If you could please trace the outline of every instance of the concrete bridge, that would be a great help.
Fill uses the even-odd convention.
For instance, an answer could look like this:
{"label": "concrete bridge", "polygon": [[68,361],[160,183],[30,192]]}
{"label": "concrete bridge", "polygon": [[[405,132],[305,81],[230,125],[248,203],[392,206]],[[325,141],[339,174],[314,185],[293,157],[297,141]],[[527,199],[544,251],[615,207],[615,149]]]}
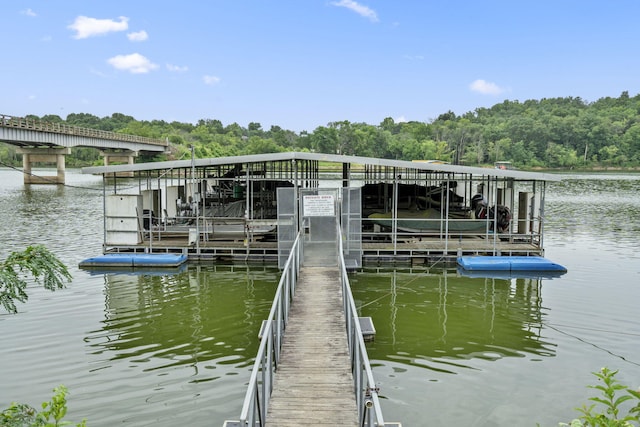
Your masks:
{"label": "concrete bridge", "polygon": [[[0,142],[4,142],[18,147],[18,152],[23,158],[24,184],[63,184],[65,180],[65,156],[70,153],[71,147],[93,147],[99,149],[104,159],[105,167],[112,162],[124,162],[132,164],[140,151],[153,152],[165,152],[168,148],[168,141],[132,135],[66,125],[61,123],[54,123],[5,115],[0,115]],[[57,163],[57,175],[52,177],[37,176],[32,173],[32,166],[39,163]]]}

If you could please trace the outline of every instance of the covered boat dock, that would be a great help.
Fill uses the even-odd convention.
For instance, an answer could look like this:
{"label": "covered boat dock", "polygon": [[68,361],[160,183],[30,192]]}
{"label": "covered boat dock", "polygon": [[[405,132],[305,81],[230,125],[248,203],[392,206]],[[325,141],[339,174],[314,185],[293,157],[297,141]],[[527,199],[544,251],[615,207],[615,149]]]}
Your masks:
{"label": "covered boat dock", "polygon": [[292,152],[93,167],[84,168],[82,173],[103,175],[104,193],[104,253],[180,253],[195,261],[218,261],[276,262],[286,255],[288,244],[301,228],[310,236],[320,229],[313,227],[314,219],[333,215],[341,225],[343,242],[355,265],[408,263],[417,264],[455,263],[457,257],[466,255],[539,256],[544,254],[544,201],[547,181],[558,181],[560,176],[507,169],[480,168],[420,161],[413,162],[352,156]]}

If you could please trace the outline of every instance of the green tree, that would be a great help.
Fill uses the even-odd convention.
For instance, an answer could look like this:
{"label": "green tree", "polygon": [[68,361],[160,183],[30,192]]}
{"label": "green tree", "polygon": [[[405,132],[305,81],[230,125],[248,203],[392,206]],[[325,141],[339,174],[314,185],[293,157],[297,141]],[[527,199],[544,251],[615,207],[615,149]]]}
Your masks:
{"label": "green tree", "polygon": [[621,139],[622,146],[624,147],[627,155],[630,159],[636,163],[640,163],[640,121],[639,123],[635,123],[627,129]]}
{"label": "green tree", "polygon": [[72,113],[66,116],[66,124],[74,126],[90,128],[96,129],[99,128],[101,120],[100,118],[94,115],[86,113]]}
{"label": "green tree", "polygon": [[46,115],[41,118],[42,121],[52,123],[64,123],[63,119],[58,116],[59,115]]}
{"label": "green tree", "polygon": [[224,132],[229,135],[239,138],[244,134],[243,128],[238,124],[234,122],[234,123],[230,124],[225,127]]}
{"label": "green tree", "polygon": [[130,122],[127,126],[119,130],[118,132],[132,135],[141,136],[151,138],[161,138],[162,133],[158,127],[153,127],[150,123],[146,122],[142,122],[134,121],[135,122]]}
{"label": "green tree", "polygon": [[18,312],[14,301],[25,303],[28,298],[26,291],[27,283],[25,276],[30,275],[37,283],[41,283],[45,288],[52,291],[63,288],[65,281],[71,281],[71,276],[66,266],[52,253],[42,245],[28,246],[24,251],[12,252],[4,262],[0,263],[0,303],[7,312],[14,313]]}
{"label": "green tree", "polygon": [[547,163],[548,165],[554,167],[571,167],[575,166],[578,162],[578,158],[575,150],[567,148],[563,146],[558,144],[550,143],[547,150],[546,149]]}
{"label": "green tree", "polygon": [[0,163],[2,163],[2,166],[19,166],[21,163],[18,157],[15,146],[7,144],[0,143]]}
{"label": "green tree", "polygon": [[286,149],[291,149],[295,147],[297,143],[297,136],[294,132],[287,130],[282,129],[281,127],[276,125],[272,125],[270,129],[266,134],[266,138],[272,138],[281,148]]}
{"label": "green tree", "polygon": [[131,122],[136,121],[132,116],[128,116],[121,113],[113,113],[110,117],[106,117],[101,120],[100,127],[101,130],[110,131],[117,131],[125,128]]}
{"label": "green tree", "polygon": [[423,154],[420,149],[420,145],[418,141],[408,133],[403,133],[394,136],[389,146],[389,150],[393,157],[394,158],[400,160],[417,160],[424,159]]}
{"label": "green tree", "polygon": [[211,133],[220,134],[224,133],[224,127],[221,121],[216,119],[210,119],[204,120],[202,119],[198,121],[197,125],[207,127],[210,131]]}
{"label": "green tree", "polygon": [[335,129],[337,137],[337,141],[336,154],[354,155],[354,147],[357,145],[354,126],[349,121],[345,120],[343,121],[333,122],[329,123],[329,128]]}
{"label": "green tree", "polygon": [[247,129],[248,131],[248,136],[262,136],[264,133],[261,124],[257,122],[250,122]]}
{"label": "green tree", "polygon": [[284,148],[276,144],[273,139],[265,139],[255,136],[249,138],[246,148],[245,146],[244,154],[256,154],[273,153],[280,152],[284,151]]}
{"label": "green tree", "polygon": [[[36,409],[26,404],[12,403],[11,406],[0,413],[0,425],[4,427],[55,427],[72,425],[73,423],[63,420],[67,412],[67,399],[68,389],[62,385],[54,388],[54,394],[51,401],[42,403],[42,411],[38,412]],[[76,425],[76,427],[86,427],[86,419]]]}
{"label": "green tree", "polygon": [[313,133],[309,135],[310,149],[317,152],[331,154],[335,154],[338,147],[338,134],[336,129],[320,126],[315,129]]}
{"label": "green tree", "polygon": [[[637,391],[620,383],[615,377],[618,371],[613,371],[605,367],[598,372],[592,372],[599,380],[598,385],[588,387],[599,391],[600,395],[589,398],[589,400],[596,403],[589,406],[585,405],[577,409],[582,415],[578,418],[573,420],[569,423],[560,423],[559,426],[578,427],[635,427],[639,425],[640,421],[640,390]],[[619,392],[625,392],[622,396]],[[629,408],[627,411],[625,405]]]}
{"label": "green tree", "polygon": [[400,127],[399,125],[395,123],[394,119],[390,117],[385,117],[387,118],[384,118],[379,127],[384,130],[389,132],[389,133],[393,134],[397,133],[397,132]]}
{"label": "green tree", "polygon": [[[184,158],[186,146],[194,145],[198,156],[238,155],[248,153],[297,150],[410,160],[418,158],[436,158],[469,165],[492,163],[497,160],[511,161],[519,167],[594,166],[599,165],[640,166],[640,94],[632,98],[626,90],[617,97],[605,97],[589,104],[579,97],[531,99],[526,101],[508,100],[488,108],[481,108],[459,115],[449,110],[430,122],[397,122],[388,116],[378,125],[338,120],[316,128],[313,132],[294,132],[275,125],[265,131],[259,122],[250,121],[246,129],[235,123],[225,126],[217,119],[203,119],[194,124],[158,120],[140,121],[120,113],[101,118],[87,113],[71,113],[64,121],[58,115],[46,115],[41,119],[51,122],[159,138],[169,137],[171,144],[169,159]],[[75,147],[67,161],[69,166],[82,166],[102,163],[96,149]],[[13,146],[0,145],[0,161],[9,166],[20,166],[20,157]],[[138,161],[159,160],[164,156],[142,157]],[[36,115],[28,115],[27,120],[40,121]],[[445,150],[439,148],[442,142],[446,144]],[[433,154],[435,142],[438,154]]]}

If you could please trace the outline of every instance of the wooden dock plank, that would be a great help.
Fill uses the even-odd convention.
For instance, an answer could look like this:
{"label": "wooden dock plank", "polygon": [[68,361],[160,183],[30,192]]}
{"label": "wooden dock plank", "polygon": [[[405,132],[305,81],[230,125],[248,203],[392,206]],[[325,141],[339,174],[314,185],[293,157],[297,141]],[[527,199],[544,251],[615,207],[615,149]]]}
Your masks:
{"label": "wooden dock plank", "polygon": [[291,308],[288,325],[285,333],[280,362],[274,380],[274,386],[267,416],[267,425],[280,427],[320,425],[345,426],[352,427],[358,425],[353,379],[351,372],[338,268],[334,267],[303,267]]}
{"label": "wooden dock plank", "polygon": [[[507,255],[544,255],[541,247],[534,243],[515,240],[496,240],[489,238],[468,238],[447,241],[436,238],[425,238],[403,241],[397,243],[376,241],[363,241],[362,245],[364,265],[390,262],[395,263],[409,262],[415,265],[422,263],[429,265],[434,263],[433,258],[440,262],[445,258],[452,259],[455,265],[455,258],[459,255],[490,255],[494,254]],[[226,260],[259,261],[276,263],[278,247],[276,241],[260,242],[251,242],[246,245],[242,242],[222,241],[199,242],[200,253],[196,253],[196,247],[187,245],[186,239],[164,238],[160,240],[153,240],[152,244],[148,240],[136,245],[129,245],[120,249],[129,250],[133,249],[148,252],[188,252],[189,259],[197,261]]]}

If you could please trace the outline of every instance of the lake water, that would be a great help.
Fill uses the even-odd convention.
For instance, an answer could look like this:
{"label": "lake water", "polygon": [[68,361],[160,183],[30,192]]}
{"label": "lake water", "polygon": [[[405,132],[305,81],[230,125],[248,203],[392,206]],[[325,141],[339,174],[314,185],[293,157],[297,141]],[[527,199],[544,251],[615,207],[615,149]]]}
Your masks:
{"label": "lake water", "polygon": [[[382,397],[385,420],[402,422],[404,426],[554,426],[578,415],[574,409],[594,394],[587,386],[596,382],[591,372],[605,366],[620,370],[618,380],[637,389],[640,383],[640,175],[570,175],[563,182],[550,184],[547,192],[545,249],[547,258],[566,266],[570,272],[558,278],[537,280],[463,277],[456,272],[420,269],[367,269],[352,276],[353,291],[362,316],[372,316],[378,334],[368,348]],[[50,399],[54,387],[62,383],[70,389],[68,420],[87,418],[90,426],[221,426],[225,419],[237,419],[258,344],[257,334],[261,321],[267,315],[280,273],[272,267],[235,265],[190,265],[183,271],[168,275],[90,274],[76,267],[81,260],[102,253],[102,179],[67,170],[67,186],[23,186],[21,172],[0,169],[0,259],[33,243],[43,243],[69,266],[74,279],[65,289],[51,293],[34,284],[29,287],[29,299],[14,316],[0,311],[0,409],[15,401],[36,405]]]}

